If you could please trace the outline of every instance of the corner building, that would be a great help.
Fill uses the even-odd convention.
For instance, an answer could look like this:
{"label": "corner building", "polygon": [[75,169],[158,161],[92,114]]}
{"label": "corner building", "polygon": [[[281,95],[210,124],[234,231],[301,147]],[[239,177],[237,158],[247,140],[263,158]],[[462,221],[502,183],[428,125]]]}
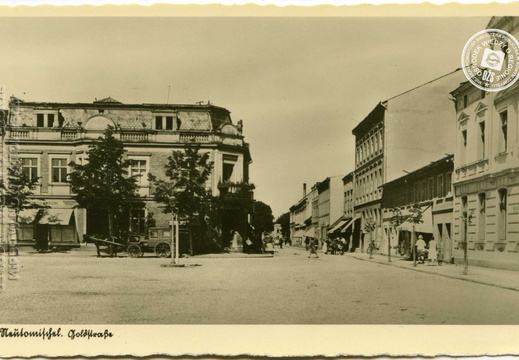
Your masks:
{"label": "corner building", "polygon": [[[249,182],[249,165],[251,161],[249,146],[244,139],[241,120],[234,124],[227,109],[212,105],[127,104],[108,98],[90,103],[63,103],[29,102],[12,97],[6,137],[6,144],[18,144],[23,171],[32,178],[40,178],[33,200],[49,206],[46,217],[38,220],[28,209],[21,214],[21,244],[32,244],[42,228],[53,245],[77,245],[84,234],[95,234],[106,233],[108,228],[106,213],[101,209],[77,209],[67,178],[70,168],[68,164],[72,161],[79,163],[86,160],[89,144],[101,137],[108,125],[115,127],[115,137],[124,143],[127,157],[133,162],[129,170],[131,175],[139,175],[139,194],[143,197],[145,206],[131,209],[128,218],[128,225],[133,233],[145,237],[150,219],[159,227],[168,227],[171,215],[162,213],[163,207],[153,200],[154,189],[147,176],[151,172],[160,178],[164,177],[164,167],[173,151],[182,150],[190,143],[200,144],[202,152],[209,152],[214,166],[211,176],[206,185],[213,195],[222,197],[222,212],[221,225],[224,245],[232,230],[237,230],[246,239],[252,209],[253,187]],[[181,238],[181,251],[187,251],[187,242]],[[34,226],[36,222],[40,225],[48,225],[48,229]]]}

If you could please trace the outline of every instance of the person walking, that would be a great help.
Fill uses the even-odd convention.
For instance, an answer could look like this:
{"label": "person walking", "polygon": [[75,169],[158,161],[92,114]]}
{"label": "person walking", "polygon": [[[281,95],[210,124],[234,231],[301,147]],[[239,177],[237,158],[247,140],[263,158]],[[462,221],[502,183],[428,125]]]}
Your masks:
{"label": "person walking", "polygon": [[437,259],[438,258],[437,253],[437,244],[433,237],[432,239],[427,246],[429,246],[428,253],[428,260],[429,260],[431,265],[436,265]]}
{"label": "person walking", "polygon": [[421,263],[423,264],[425,259],[425,250],[426,244],[424,240],[422,235],[419,235],[415,245],[416,247],[416,254]]}
{"label": "person walking", "polygon": [[312,254],[315,254],[315,257],[318,258],[320,257],[317,254],[317,239],[313,238],[311,238],[309,244],[309,254],[308,258],[310,258]]}

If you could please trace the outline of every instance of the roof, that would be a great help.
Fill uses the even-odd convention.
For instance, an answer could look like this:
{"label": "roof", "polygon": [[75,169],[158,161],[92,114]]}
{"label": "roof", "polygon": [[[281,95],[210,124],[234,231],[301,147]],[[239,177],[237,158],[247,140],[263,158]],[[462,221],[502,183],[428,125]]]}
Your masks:
{"label": "roof", "polygon": [[352,130],[352,134],[356,136],[362,133],[370,130],[374,124],[384,119],[384,115],[386,108],[380,101],[367,116]]}
{"label": "roof", "polygon": [[99,100],[95,99],[94,104],[98,103],[115,104],[122,104],[122,102],[116,100],[110,97],[107,98],[106,98]]}
{"label": "roof", "polygon": [[181,109],[200,110],[210,110],[218,113],[222,112],[229,115],[230,111],[225,108],[210,104],[173,104],[153,103],[131,104],[126,104],[110,97],[95,101],[91,103],[75,102],[77,103],[63,102],[42,102],[26,101],[12,96],[10,99],[10,106],[33,107],[44,107],[67,108],[94,108],[105,107],[125,109],[151,109],[158,110],[156,109],[171,110]]}
{"label": "roof", "polygon": [[436,161],[433,161],[426,165],[401,177],[386,183],[380,186],[382,188],[397,184],[406,180],[409,179],[415,178],[428,171],[438,167],[447,162],[453,163],[454,155],[450,154],[446,154],[448,155]]}

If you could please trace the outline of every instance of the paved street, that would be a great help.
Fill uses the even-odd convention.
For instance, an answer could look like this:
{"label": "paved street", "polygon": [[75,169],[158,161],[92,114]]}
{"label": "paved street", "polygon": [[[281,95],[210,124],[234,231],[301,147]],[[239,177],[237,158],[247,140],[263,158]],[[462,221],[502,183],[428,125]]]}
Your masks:
{"label": "paved street", "polygon": [[306,252],[292,248],[281,249],[274,258],[221,258],[199,257],[181,260],[186,263],[196,263],[203,266],[180,268],[161,268],[170,259],[148,258],[96,258],[94,245],[64,254],[60,253],[40,254],[24,251],[19,258],[22,267],[19,280],[8,282],[2,295],[0,323],[123,324],[519,324],[519,292],[400,268],[357,259],[348,254],[343,256],[321,255],[319,259],[308,259]]}

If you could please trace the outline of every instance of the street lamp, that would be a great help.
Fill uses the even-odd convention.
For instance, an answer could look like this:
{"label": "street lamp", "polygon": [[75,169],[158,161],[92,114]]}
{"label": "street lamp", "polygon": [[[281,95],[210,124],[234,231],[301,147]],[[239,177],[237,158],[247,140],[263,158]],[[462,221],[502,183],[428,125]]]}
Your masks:
{"label": "street lamp", "polygon": [[172,260],[171,264],[174,265],[179,265],[179,230],[178,232],[179,225],[178,218],[178,214],[174,213],[172,213],[171,232],[171,248],[174,249],[174,256],[172,251]]}

